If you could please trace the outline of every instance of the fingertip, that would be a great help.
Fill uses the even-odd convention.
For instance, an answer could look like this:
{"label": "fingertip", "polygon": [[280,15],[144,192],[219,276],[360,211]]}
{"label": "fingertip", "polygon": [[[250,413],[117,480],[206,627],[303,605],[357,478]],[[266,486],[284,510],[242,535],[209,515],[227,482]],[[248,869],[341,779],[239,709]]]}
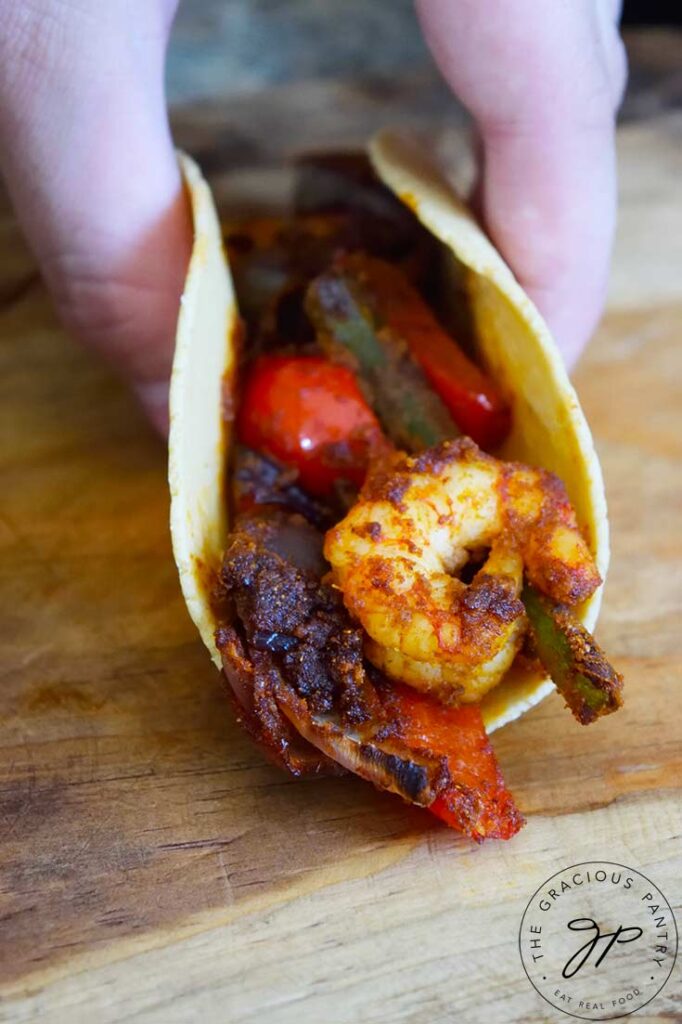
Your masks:
{"label": "fingertip", "polygon": [[485,226],[493,241],[549,325],[568,364],[573,364],[586,344],[600,316],[605,298],[615,223],[616,180],[613,126],[593,127],[566,124],[554,131],[546,126],[525,126],[521,131],[484,132],[484,156],[480,184],[481,206]]}

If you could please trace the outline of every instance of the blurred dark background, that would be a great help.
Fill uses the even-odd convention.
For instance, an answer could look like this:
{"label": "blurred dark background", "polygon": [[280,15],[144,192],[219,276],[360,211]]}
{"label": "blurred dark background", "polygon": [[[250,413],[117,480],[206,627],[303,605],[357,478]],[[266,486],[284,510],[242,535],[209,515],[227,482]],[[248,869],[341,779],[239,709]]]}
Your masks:
{"label": "blurred dark background", "polygon": [[625,0],[623,11],[623,25],[663,25],[682,24],[682,4],[663,0]]}
{"label": "blurred dark background", "polygon": [[[184,103],[256,91],[266,87],[311,80],[393,78],[432,72],[431,62],[417,24],[412,0],[303,0],[183,0],[175,23],[168,61],[168,92],[171,103]],[[661,0],[625,0],[623,18],[626,37],[634,26],[682,25],[682,3],[666,3]],[[682,73],[682,36],[672,31],[663,42],[663,62],[670,71],[674,62]],[[645,46],[651,57],[658,45],[653,38]],[[658,29],[651,27],[640,30],[640,37]]]}
{"label": "blurred dark background", "polygon": [[[184,0],[180,6],[169,49],[167,86],[176,141],[203,158],[208,139],[213,140],[204,159],[236,167],[279,161],[291,150],[293,136],[301,148],[362,145],[371,131],[398,118],[401,125],[433,129],[465,123],[467,118],[441,80],[421,36],[411,0],[241,0]],[[623,121],[647,119],[682,107],[682,2],[672,5],[655,0],[625,0],[622,30],[629,58],[629,85],[619,117]]]}

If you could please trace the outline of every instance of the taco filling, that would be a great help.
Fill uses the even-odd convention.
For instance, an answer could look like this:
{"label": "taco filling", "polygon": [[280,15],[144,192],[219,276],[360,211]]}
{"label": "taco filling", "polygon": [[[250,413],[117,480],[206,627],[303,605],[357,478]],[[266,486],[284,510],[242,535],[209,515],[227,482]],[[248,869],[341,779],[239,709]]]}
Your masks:
{"label": "taco filling", "polygon": [[503,780],[484,725],[481,702],[513,669],[549,676],[577,720],[585,725],[621,706],[622,682],[576,614],[603,582],[562,481],[549,471],[501,456],[515,417],[514,400],[468,353],[467,311],[439,305],[440,253],[434,240],[405,204],[376,179],[365,157],[311,157],[300,164],[292,216],[259,217],[225,227],[225,243],[244,326],[230,412],[233,418],[229,466],[229,533],[213,590],[216,642],[240,721],[274,761],[295,774],[350,771],[422,807],[476,840],[512,837],[524,822]]}

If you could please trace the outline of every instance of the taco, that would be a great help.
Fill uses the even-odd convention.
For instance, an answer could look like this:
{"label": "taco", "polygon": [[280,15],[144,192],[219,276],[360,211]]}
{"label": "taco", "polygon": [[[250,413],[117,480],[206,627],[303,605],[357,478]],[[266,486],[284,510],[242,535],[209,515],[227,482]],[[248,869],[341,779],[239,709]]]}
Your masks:
{"label": "taco", "polygon": [[608,562],[608,524],[601,471],[587,423],[546,325],[470,213],[424,150],[402,134],[381,133],[369,145],[369,158],[355,154],[314,155],[299,161],[291,209],[220,225],[209,189],[191,159],[180,156],[194,217],[195,241],[180,313],[171,386],[170,469],[172,540],[186,606],[214,660],[227,679],[238,719],[271,758],[293,774],[352,772],[428,810],[476,840],[513,836],[523,820],[503,780],[487,735],[535,705],[556,687],[577,720],[586,725],[622,703],[622,680],[592,639]]}

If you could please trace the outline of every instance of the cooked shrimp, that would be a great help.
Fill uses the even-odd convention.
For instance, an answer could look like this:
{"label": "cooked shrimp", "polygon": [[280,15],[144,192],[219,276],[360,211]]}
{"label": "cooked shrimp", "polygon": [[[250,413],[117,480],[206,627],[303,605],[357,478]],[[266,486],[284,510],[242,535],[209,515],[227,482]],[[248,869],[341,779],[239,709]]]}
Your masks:
{"label": "cooked shrimp", "polygon": [[[524,568],[532,583],[555,600],[571,604],[588,597],[601,582],[561,482],[549,473],[514,463],[503,463],[480,451],[470,439],[460,438],[437,446],[415,457],[398,453],[371,474],[355,506],[326,536],[325,553],[348,609],[367,631],[366,656],[388,675],[420,689],[436,691],[441,701],[475,701],[499,682],[509,668],[522,642],[527,622],[520,597]],[[456,576],[471,560],[486,559],[469,585]]]}

